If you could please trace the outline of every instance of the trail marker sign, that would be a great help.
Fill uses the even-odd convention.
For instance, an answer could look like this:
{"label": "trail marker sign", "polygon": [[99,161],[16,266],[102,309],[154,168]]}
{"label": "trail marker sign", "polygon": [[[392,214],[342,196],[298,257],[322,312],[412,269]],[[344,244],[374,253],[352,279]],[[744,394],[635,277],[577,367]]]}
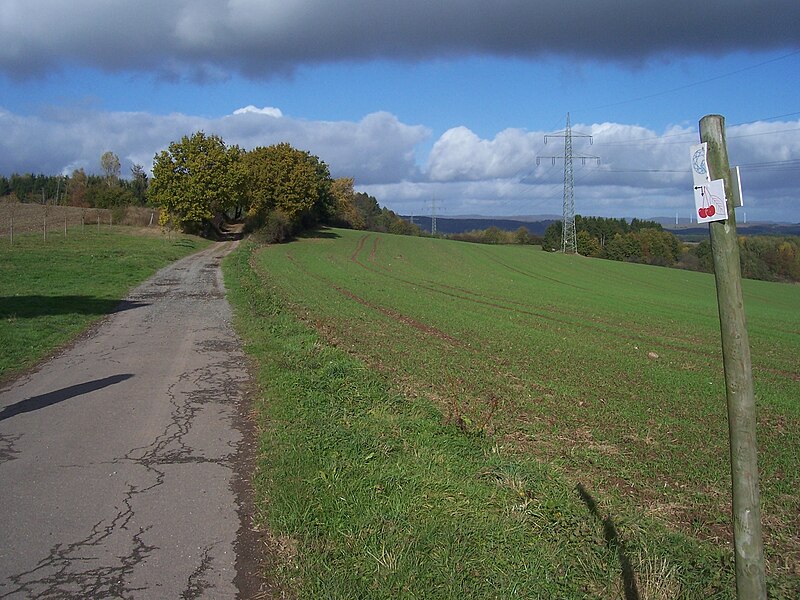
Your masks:
{"label": "trail marker sign", "polygon": [[708,143],[703,143],[691,146],[690,150],[694,189],[695,209],[698,223],[704,223],[728,219],[727,204],[725,194],[724,180],[720,179],[711,181],[707,161]]}
{"label": "trail marker sign", "polygon": [[705,223],[715,221],[724,220],[728,219],[727,204],[725,196],[724,179],[710,181],[703,185],[694,187],[695,206],[698,218],[697,223]]}
{"label": "trail marker sign", "polygon": [[707,150],[708,144],[704,141],[703,143],[691,146],[690,150],[692,165],[692,170],[694,186],[701,186],[711,181],[707,163]]}

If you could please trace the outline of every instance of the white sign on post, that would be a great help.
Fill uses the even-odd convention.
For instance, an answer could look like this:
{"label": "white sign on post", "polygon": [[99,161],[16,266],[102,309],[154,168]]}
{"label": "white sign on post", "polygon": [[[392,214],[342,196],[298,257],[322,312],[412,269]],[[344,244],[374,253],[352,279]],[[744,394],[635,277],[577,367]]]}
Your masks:
{"label": "white sign on post", "polygon": [[701,186],[711,181],[707,165],[707,142],[691,146],[690,151],[694,186]]}
{"label": "white sign on post", "polygon": [[721,179],[708,182],[706,184],[694,187],[694,191],[695,205],[698,217],[697,223],[705,223],[715,221],[724,220],[728,218],[727,205],[725,197],[724,180]]}
{"label": "white sign on post", "polygon": [[716,221],[728,219],[727,206],[725,195],[724,183],[722,179],[711,181],[707,163],[707,143],[703,143],[691,146],[690,150],[694,188],[695,209],[698,223],[704,223]]}

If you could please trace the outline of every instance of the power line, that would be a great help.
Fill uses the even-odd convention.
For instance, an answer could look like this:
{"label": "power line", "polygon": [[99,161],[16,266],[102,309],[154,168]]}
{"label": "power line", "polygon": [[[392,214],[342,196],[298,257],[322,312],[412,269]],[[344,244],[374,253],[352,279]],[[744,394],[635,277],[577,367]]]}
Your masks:
{"label": "power line", "polygon": [[771,131],[754,133],[750,134],[745,134],[729,136],[725,139],[736,139],[748,137],[752,137],[764,135],[771,135],[779,133],[783,133],[792,132],[800,130],[800,127],[795,128],[780,130],[775,130]]}
{"label": "power line", "polygon": [[702,85],[751,70],[800,54],[800,50],[796,50],[787,54],[729,72],[699,81],[694,82],[652,94],[613,103],[593,107],[583,110],[593,110],[618,106],[649,99]]}
{"label": "power line", "polygon": [[750,168],[757,167],[779,166],[788,165],[793,165],[800,166],[800,159],[787,159],[789,160],[772,161],[753,163],[747,163],[738,166],[742,167],[745,166]]}
{"label": "power line", "polygon": [[687,169],[678,170],[660,169],[607,169],[591,168],[588,169],[600,173],[689,173]]}
{"label": "power line", "polygon": [[[655,136],[647,138],[624,140],[620,140],[608,142],[602,142],[598,145],[607,146],[615,146],[638,145],[661,141],[666,139],[691,136],[696,136],[697,132],[692,131],[687,132],[662,136]],[[727,140],[766,135],[771,135],[779,133],[787,133],[800,130],[800,127],[787,129],[775,130],[737,135],[727,136]],[[663,142],[663,145],[684,144],[683,140]],[[760,122],[759,120],[744,123],[729,125],[728,128]],[[789,113],[792,114],[800,114],[800,113]]]}
{"label": "power line", "polygon": [[731,127],[744,125],[751,124],[759,122],[773,120],[786,117],[800,115],[800,111],[775,116],[762,118],[750,121],[737,123],[729,125],[726,125],[726,127]]}

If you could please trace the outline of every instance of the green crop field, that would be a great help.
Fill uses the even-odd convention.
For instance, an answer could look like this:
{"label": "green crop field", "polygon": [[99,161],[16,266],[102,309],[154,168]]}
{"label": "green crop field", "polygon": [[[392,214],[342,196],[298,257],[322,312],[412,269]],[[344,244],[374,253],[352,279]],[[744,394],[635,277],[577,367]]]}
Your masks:
{"label": "green crop field", "polygon": [[[272,533],[283,581],[305,597],[466,598],[733,598],[727,417],[714,280],[706,274],[545,253],[533,247],[481,245],[342,230],[328,230],[289,244],[259,248],[246,245],[226,262],[226,277],[247,349],[260,363],[262,449],[256,486],[262,509],[259,518]],[[744,281],[757,400],[763,518],[771,598],[796,598],[800,590],[800,300],[799,286]]]}
{"label": "green crop field", "polygon": [[0,239],[0,379],[7,378],[32,365],[77,335],[95,321],[112,312],[129,290],[164,266],[207,245],[207,241],[189,235],[167,240],[153,229],[150,233],[129,228],[104,226],[99,232],[94,228],[73,227],[65,237],[63,231],[49,234],[46,243],[41,234],[15,234],[12,246],[10,239]]}

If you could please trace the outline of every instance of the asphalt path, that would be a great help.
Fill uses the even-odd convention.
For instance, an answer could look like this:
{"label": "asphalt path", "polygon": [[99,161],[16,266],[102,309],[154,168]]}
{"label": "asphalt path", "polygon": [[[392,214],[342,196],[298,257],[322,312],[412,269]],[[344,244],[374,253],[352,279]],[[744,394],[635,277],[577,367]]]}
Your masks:
{"label": "asphalt path", "polygon": [[225,297],[219,261],[236,242],[225,242],[173,264],[133,291],[116,312],[66,350],[27,375],[0,388],[0,598],[237,598],[236,541],[242,523],[234,487],[237,453],[244,436],[237,423],[248,376],[240,344],[231,327],[231,311]]}

